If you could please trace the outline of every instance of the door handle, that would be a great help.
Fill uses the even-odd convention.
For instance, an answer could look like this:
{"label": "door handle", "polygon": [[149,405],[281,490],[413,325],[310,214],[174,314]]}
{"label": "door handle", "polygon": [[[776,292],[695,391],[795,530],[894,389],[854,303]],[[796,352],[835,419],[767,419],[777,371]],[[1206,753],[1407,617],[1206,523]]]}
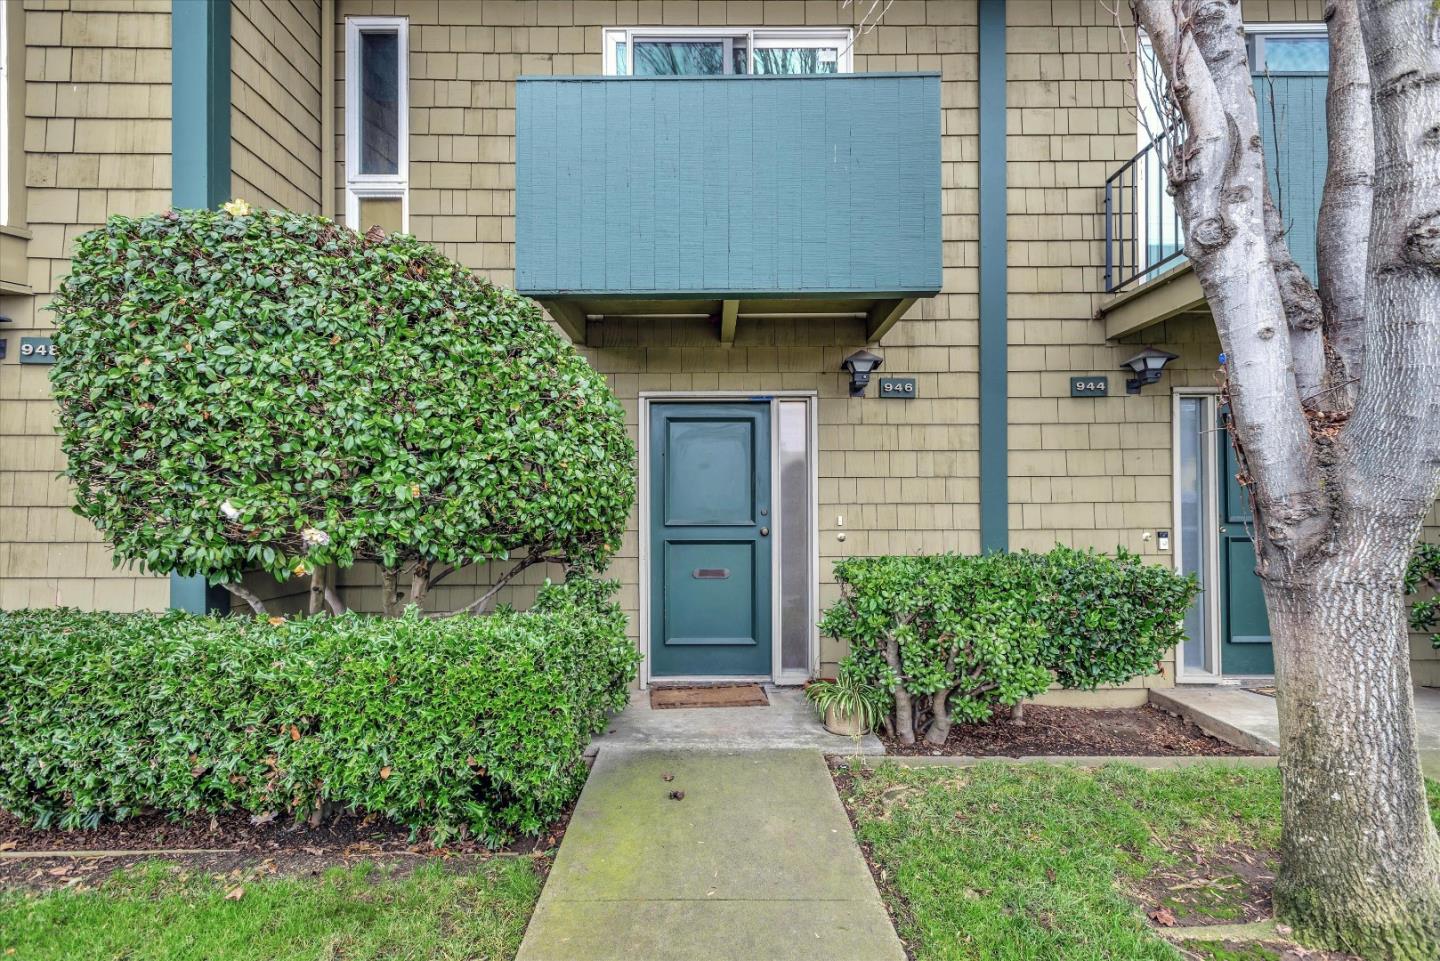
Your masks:
{"label": "door handle", "polygon": [[1223,534],[1228,533],[1228,528],[1224,526],[1220,526],[1218,530],[1219,533]]}
{"label": "door handle", "polygon": [[761,527],[759,532],[761,537],[765,537],[769,535],[769,527]]}

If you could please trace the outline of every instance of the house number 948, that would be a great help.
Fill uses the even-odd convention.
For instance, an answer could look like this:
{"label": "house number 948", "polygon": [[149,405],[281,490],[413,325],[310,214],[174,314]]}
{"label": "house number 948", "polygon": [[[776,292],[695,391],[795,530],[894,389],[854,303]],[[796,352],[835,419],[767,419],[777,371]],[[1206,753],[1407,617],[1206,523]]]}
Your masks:
{"label": "house number 948", "polygon": [[23,337],[20,342],[19,349],[19,362],[23,364],[54,364],[56,356],[56,349],[51,337]]}

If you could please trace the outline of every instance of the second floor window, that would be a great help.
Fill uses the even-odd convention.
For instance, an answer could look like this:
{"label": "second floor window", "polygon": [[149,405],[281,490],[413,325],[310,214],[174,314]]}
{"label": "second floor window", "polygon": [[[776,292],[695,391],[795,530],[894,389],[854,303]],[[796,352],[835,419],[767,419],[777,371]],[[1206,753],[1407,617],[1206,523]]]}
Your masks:
{"label": "second floor window", "polygon": [[654,28],[607,29],[604,34],[604,62],[606,75],[627,76],[825,74],[851,72],[851,31],[846,28]]}
{"label": "second floor window", "polygon": [[345,135],[346,139],[346,223],[361,233],[376,224],[388,232],[408,231],[408,24],[404,17],[353,17],[346,21]]}

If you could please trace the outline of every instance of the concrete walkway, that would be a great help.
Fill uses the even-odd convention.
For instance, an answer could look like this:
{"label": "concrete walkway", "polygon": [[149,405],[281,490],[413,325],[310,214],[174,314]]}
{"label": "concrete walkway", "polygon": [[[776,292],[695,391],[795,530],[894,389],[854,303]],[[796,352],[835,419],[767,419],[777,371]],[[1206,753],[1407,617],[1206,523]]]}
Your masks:
{"label": "concrete walkway", "polygon": [[[1260,753],[1273,755],[1279,753],[1279,730],[1277,706],[1274,698],[1236,687],[1181,686],[1173,688],[1150,690],[1150,699],[1156,706],[1187,719],[1214,736]],[[1417,687],[1415,691],[1416,722],[1423,770],[1428,777],[1440,779],[1440,689]]]}
{"label": "concrete walkway", "polygon": [[646,691],[632,692],[630,704],[607,725],[606,731],[594,739],[588,753],[618,749],[715,750],[810,749],[831,755],[884,755],[884,745],[872,734],[858,739],[834,735],[824,729],[800,688],[765,685],[770,704],[764,707],[653,710]]}
{"label": "concrete walkway", "polygon": [[[729,752],[682,750],[628,750],[608,748],[600,750],[524,939],[517,961],[839,961],[904,961],[905,957],[856,842],[820,751],[813,750],[753,750]],[[666,715],[725,713],[717,711],[667,711]]]}

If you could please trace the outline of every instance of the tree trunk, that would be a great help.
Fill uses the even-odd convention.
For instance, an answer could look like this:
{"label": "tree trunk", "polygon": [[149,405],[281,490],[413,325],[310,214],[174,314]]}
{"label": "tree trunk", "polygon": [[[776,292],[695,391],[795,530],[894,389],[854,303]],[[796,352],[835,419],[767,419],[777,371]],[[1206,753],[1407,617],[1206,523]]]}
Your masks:
{"label": "tree trunk", "polygon": [[392,618],[399,616],[398,570],[385,567],[382,571],[382,613],[385,618]]}
{"label": "tree trunk", "polygon": [[1429,817],[1420,769],[1409,664],[1409,638],[1398,569],[1345,552],[1302,577],[1267,578],[1265,584],[1276,663],[1283,789],[1282,856],[1275,897],[1277,916],[1316,942],[1375,958],[1432,961],[1440,956],[1440,842]]}
{"label": "tree trunk", "polygon": [[901,683],[895,689],[893,695],[895,710],[895,735],[902,745],[911,745],[915,744],[913,698]]}
{"label": "tree trunk", "polygon": [[906,745],[913,745],[915,741],[913,698],[904,685],[905,681],[898,642],[892,634],[886,638],[883,650],[885,660],[898,680],[893,695],[895,714],[895,734],[900,743]]}
{"label": "tree trunk", "polygon": [[430,563],[426,561],[417,561],[412,571],[409,593],[409,603],[423,609],[423,603],[431,584],[431,576],[432,568]]}
{"label": "tree trunk", "polygon": [[925,742],[935,746],[944,746],[947,741],[953,723],[947,703],[951,689],[941,689],[932,696],[933,717],[924,737]]}
{"label": "tree trunk", "polygon": [[308,595],[308,616],[317,616],[324,611],[326,606],[325,585],[328,569],[325,565],[318,565],[311,571]]}

